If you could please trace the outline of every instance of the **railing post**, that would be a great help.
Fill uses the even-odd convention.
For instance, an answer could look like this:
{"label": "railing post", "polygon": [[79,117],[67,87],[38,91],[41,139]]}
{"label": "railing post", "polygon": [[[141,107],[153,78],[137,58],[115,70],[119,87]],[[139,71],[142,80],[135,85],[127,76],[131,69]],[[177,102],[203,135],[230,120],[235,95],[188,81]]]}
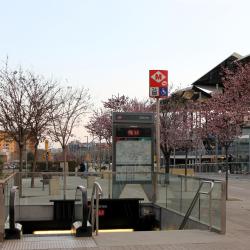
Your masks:
{"label": "railing post", "polygon": [[183,187],[182,189],[182,176],[180,176],[181,181],[180,190],[181,188],[180,193],[180,212],[182,212],[182,193],[183,195],[182,191]]}
{"label": "railing post", "polygon": [[225,182],[222,182],[221,185],[221,234],[225,234],[226,232],[226,186]]}
{"label": "railing post", "polygon": [[83,202],[82,207],[83,209],[82,214],[83,212],[82,221],[82,226],[85,228],[87,228],[87,221],[88,217],[87,219],[88,215],[87,217],[88,205],[87,194],[87,190],[86,188],[82,189],[85,191],[83,192],[82,193],[82,204]]}
{"label": "railing post", "polygon": [[0,242],[3,242],[4,238],[5,222],[5,210],[4,193],[4,184],[2,183],[0,183]]}
{"label": "railing post", "polygon": [[211,205],[212,199],[211,201],[212,196],[212,192],[211,192],[207,195],[209,195],[209,229],[211,232],[212,226],[212,210],[211,212],[212,208],[212,203]]}
{"label": "railing post", "polygon": [[94,208],[94,197],[92,194],[91,203],[91,218],[92,232],[94,232],[94,222],[95,224],[94,218],[95,220],[94,211],[95,211]]}
{"label": "railing post", "polygon": [[96,188],[96,212],[95,210],[96,214],[96,235],[98,235],[99,225],[99,190],[100,189]]}
{"label": "railing post", "polygon": [[[98,182],[94,182],[92,194],[91,199],[91,216],[92,232],[94,231],[94,224],[96,224],[96,235],[98,235],[99,225],[99,199],[102,194],[103,194],[102,189],[99,184]],[[94,202],[94,195],[96,198],[96,202]]]}
{"label": "railing post", "polygon": [[108,175],[108,197],[110,200],[111,196],[111,188],[112,176],[112,172],[109,172]]}

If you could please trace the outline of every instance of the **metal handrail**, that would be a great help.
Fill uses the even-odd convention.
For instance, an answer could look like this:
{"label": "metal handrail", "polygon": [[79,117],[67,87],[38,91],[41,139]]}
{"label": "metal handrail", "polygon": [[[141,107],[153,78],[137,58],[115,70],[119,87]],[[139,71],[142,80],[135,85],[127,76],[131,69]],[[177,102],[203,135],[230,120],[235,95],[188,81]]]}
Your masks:
{"label": "metal handrail", "polygon": [[[91,214],[91,219],[92,231],[94,231],[94,224],[95,222],[96,230],[96,235],[98,235],[99,227],[99,200],[103,193],[102,189],[99,183],[95,181],[93,185],[92,193],[91,198],[91,209],[89,210],[89,214],[88,219],[90,219],[90,212]],[[96,196],[96,204],[94,204],[94,199]]]}
{"label": "metal handrail", "polygon": [[9,225],[10,229],[14,229],[15,227],[15,202],[16,192],[18,191],[19,187],[17,186],[13,186],[10,191],[9,206]]}
{"label": "metal handrail", "polygon": [[[208,195],[209,199],[209,230],[211,230],[212,226],[212,221],[211,204],[211,194],[214,187],[214,183],[215,182],[211,181],[202,180],[196,193],[187,211],[179,228],[179,230],[183,230],[190,216],[197,201],[201,193],[202,194]],[[210,185],[210,189],[206,192],[201,192],[201,189],[204,183],[209,183]]]}
{"label": "metal handrail", "polygon": [[87,188],[81,185],[79,185],[78,187],[77,185],[77,190],[80,190],[82,194],[82,227],[87,228],[87,217],[88,205],[87,192]]}

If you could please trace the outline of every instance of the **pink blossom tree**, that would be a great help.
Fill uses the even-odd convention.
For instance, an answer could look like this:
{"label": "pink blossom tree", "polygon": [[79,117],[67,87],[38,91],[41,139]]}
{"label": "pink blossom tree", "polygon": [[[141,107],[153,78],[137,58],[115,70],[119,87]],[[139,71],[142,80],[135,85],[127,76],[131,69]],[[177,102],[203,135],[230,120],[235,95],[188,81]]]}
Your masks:
{"label": "pink blossom tree", "polygon": [[113,96],[106,101],[103,102],[103,108],[94,111],[86,127],[88,132],[95,137],[97,137],[100,142],[103,140],[107,143],[109,152],[111,152],[112,140],[112,112],[146,112],[150,110],[151,104],[149,100],[140,101],[135,98],[132,99],[124,95]]}
{"label": "pink blossom tree", "polygon": [[250,102],[248,97],[250,93],[250,65],[235,64],[233,69],[228,69],[224,71],[223,80],[224,89],[222,93],[215,93],[203,106],[203,112],[205,115],[203,118],[204,121],[203,126],[203,131],[206,136],[211,135],[215,137],[220,145],[225,149],[226,165],[226,199],[228,199],[228,164],[229,148],[235,139],[240,135],[242,126],[244,123],[244,116],[248,115],[249,113]]}
{"label": "pink blossom tree", "polygon": [[111,146],[112,128],[112,112],[147,112],[151,110],[151,104],[149,100],[140,101],[135,98],[131,99],[127,96],[118,94],[117,96],[113,96],[103,103],[104,108],[94,111],[91,117],[89,122],[86,127],[89,133],[97,137],[101,140],[105,140],[108,145]]}
{"label": "pink blossom tree", "polygon": [[[170,161],[170,157],[175,149],[180,149],[185,151],[186,155],[186,164],[187,162],[187,155],[194,142],[195,137],[194,136],[193,118],[189,101],[178,95],[174,94],[162,102],[161,108],[160,121],[161,129],[160,127],[161,135],[161,150],[165,159],[165,173],[169,175]],[[185,175],[187,172],[185,170]]]}

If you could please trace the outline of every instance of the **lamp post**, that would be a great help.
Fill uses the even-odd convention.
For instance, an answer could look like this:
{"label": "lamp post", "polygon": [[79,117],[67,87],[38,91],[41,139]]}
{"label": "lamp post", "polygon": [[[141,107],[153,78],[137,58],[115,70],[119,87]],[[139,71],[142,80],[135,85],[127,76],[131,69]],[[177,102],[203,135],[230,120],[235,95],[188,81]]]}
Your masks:
{"label": "lamp post", "polygon": [[83,136],[87,138],[87,151],[89,151],[88,136]]}
{"label": "lamp post", "polygon": [[87,167],[88,167],[89,153],[89,147],[88,136],[83,136],[86,137],[87,141],[87,151],[85,159],[87,163]]}

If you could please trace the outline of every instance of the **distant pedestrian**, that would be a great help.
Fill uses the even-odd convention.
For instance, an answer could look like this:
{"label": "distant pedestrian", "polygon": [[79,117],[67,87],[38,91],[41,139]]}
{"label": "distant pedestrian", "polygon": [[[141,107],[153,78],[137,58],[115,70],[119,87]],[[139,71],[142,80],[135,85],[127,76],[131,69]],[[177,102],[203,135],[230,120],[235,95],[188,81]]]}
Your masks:
{"label": "distant pedestrian", "polygon": [[85,172],[86,169],[85,164],[84,162],[80,164],[80,172]]}

